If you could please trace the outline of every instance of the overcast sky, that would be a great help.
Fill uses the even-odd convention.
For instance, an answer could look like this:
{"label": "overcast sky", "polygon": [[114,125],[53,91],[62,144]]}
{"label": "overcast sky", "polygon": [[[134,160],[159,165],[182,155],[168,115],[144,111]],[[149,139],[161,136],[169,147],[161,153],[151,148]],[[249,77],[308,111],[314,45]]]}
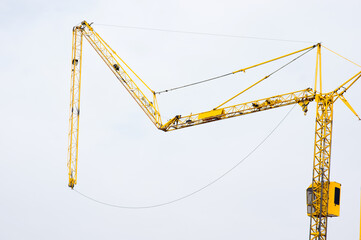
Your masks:
{"label": "overcast sky", "polygon": [[[308,239],[309,219],[306,214],[306,189],[311,183],[314,139],[315,103],[311,103],[306,118],[298,105],[293,109],[285,120],[259,149],[237,168],[219,182],[189,198],[163,207],[141,210],[132,210],[109,207],[86,199],[67,187],[67,157],[72,27],[84,20],[94,23],[94,28],[152,89],[157,91],[220,75],[321,42],[329,48],[361,64],[360,1],[325,1],[321,0],[291,1],[237,1],[233,0],[131,1],[85,1],[1,0],[0,4],[1,50],[0,127],[0,239],[91,239],[164,240],[275,239],[279,240]],[[167,133],[157,130],[112,74],[88,43],[84,41],[81,104],[78,183],[75,188],[80,192],[106,203],[125,206],[144,206],[164,203],[188,194],[204,186],[234,166],[258,145],[276,126],[292,108],[291,106]],[[358,239],[359,234],[361,166],[361,123],[340,101],[334,107],[331,179],[341,183],[341,217],[329,219],[328,239]],[[164,122],[177,114],[186,114],[209,110],[284,64],[289,60],[228,77],[214,82],[160,95],[159,103]],[[312,87],[314,81],[316,52],[312,51],[247,94],[232,103],[238,103]],[[324,91],[331,91],[361,69],[323,49]],[[115,25],[305,41],[306,42],[274,41],[186,34],[108,27],[100,24]],[[356,111],[361,114],[361,83],[357,82],[345,95]]]}

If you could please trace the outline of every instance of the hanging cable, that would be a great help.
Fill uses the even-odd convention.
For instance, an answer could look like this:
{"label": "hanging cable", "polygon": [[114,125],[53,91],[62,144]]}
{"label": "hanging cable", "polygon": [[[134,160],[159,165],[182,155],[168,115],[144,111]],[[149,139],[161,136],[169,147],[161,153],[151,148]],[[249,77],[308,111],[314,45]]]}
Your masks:
{"label": "hanging cable", "polygon": [[113,204],[98,200],[94,198],[80,192],[75,189],[73,189],[75,192],[84,197],[88,199],[97,203],[111,207],[119,208],[124,209],[146,209],[159,207],[172,204],[180,201],[190,197],[198,193],[214,184],[219,181],[235,169],[247,159],[273,134],[289,115],[294,108],[297,104],[295,104],[280,121],[270,133],[251,151],[243,158],[231,168],[215,179],[209,183],[200,188],[199,189],[188,194],[170,201],[158,204],[151,205],[145,206],[128,206]]}
{"label": "hanging cable", "polygon": [[214,33],[200,32],[188,31],[174,30],[166,29],[154,28],[140,27],[132,26],[118,25],[106,24],[98,23],[94,23],[94,25],[119,28],[132,29],[142,30],[153,31],[168,32],[185,34],[204,35],[209,36],[224,37],[235,38],[252,39],[256,40],[277,41],[288,42],[309,43],[314,43],[310,41],[296,40],[286,39],[270,38],[260,37],[248,36],[238,35],[220,34]]}

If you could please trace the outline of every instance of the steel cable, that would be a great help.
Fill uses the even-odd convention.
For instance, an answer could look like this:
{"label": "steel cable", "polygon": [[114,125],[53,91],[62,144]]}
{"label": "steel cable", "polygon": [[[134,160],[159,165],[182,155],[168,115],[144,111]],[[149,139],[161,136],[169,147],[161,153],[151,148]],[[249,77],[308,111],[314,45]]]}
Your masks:
{"label": "steel cable", "polygon": [[199,84],[214,80],[228,76],[233,74],[233,72],[229,73],[215,77],[204,80],[197,82],[193,82],[195,83],[188,84],[181,86],[173,88],[171,88],[169,89],[156,92],[154,93],[157,94],[158,94],[172,91],[183,88],[188,87]]}
{"label": "steel cable", "polygon": [[[192,86],[203,83],[211,81],[225,77],[239,72],[231,72],[229,73],[215,77],[200,81],[184,85],[177,87],[155,92],[155,94],[158,94],[172,91]],[[265,77],[265,79],[269,77],[287,66],[298,59],[306,54],[312,50],[317,46],[315,44],[314,46],[305,52],[301,54],[287,63],[277,69]]]}
{"label": "steel cable", "polygon": [[215,179],[197,190],[183,196],[170,201],[158,204],[151,205],[145,206],[128,206],[113,204],[98,200],[94,198],[80,192],[75,189],[73,189],[75,192],[84,197],[88,199],[97,203],[111,207],[119,208],[124,209],[147,209],[159,207],[172,204],[180,201],[190,197],[198,193],[214,184],[219,181],[235,169],[247,159],[273,134],[289,115],[294,108],[297,104],[295,104],[280,121],[275,127],[258,145],[236,164],[231,168]]}
{"label": "steel cable", "polygon": [[310,41],[299,40],[285,39],[274,38],[258,37],[251,36],[235,35],[226,34],[210,33],[204,32],[186,31],[176,30],[166,29],[154,28],[140,27],[132,26],[118,25],[106,24],[98,23],[94,23],[94,25],[109,27],[120,28],[131,29],[144,30],[153,31],[168,32],[185,34],[204,35],[209,36],[224,37],[237,38],[252,39],[257,40],[276,41],[287,42],[308,43],[314,43]]}

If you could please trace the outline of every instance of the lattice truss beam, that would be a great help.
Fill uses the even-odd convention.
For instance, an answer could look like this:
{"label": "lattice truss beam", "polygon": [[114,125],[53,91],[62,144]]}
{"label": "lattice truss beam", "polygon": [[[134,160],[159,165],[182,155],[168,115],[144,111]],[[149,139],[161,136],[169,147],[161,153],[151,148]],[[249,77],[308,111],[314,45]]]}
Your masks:
{"label": "lattice truss beam", "polygon": [[333,111],[334,95],[332,94],[322,94],[316,95],[316,101],[317,105],[316,114],[315,140],[314,153],[313,169],[312,186],[314,197],[312,204],[312,212],[310,218],[310,239],[325,240],[327,235],[328,199],[329,193],[330,171],[331,148],[333,117]]}
{"label": "lattice truss beam", "polygon": [[[336,99],[341,99],[350,110],[361,120],[343,95],[361,76],[361,71],[356,74],[333,91],[329,93],[322,93],[321,64],[321,44],[315,45],[245,68],[231,73],[244,72],[249,69],[292,55],[306,51],[306,53],[317,46],[316,71],[315,89],[310,88],[303,90],[229,106],[224,105],[259,83],[263,81],[304,54],[304,53],[271,74],[266,76],[260,80],[212,110],[205,112],[183,116],[178,115],[162,125],[161,117],[156,97],[156,92],[149,88],[145,83],[92,28],[86,21],[73,28],[73,40],[71,78],[71,93],[69,127],[68,165],[69,185],[72,189],[77,183],[78,142],[79,130],[80,100],[81,78],[82,50],[83,36],[87,40],[117,78],[157,128],[164,131],[170,131],[234,117],[294,104],[299,104],[306,114],[309,102],[316,100],[317,105],[316,110],[315,138],[311,195],[311,200],[310,227],[310,240],[326,240],[327,232],[328,204],[330,177],[331,147],[333,116],[333,106]],[[145,90],[149,91],[153,98],[152,102],[138,86],[136,82]],[[320,91],[316,90],[319,84]]]}
{"label": "lattice truss beam", "polygon": [[[129,67],[103,39],[95,32],[94,32],[92,27],[86,23],[83,23],[87,26],[81,29],[84,36],[106,64],[121,83],[146,114],[153,123],[158,127],[160,126],[161,122],[160,114],[157,105],[148,99],[146,95],[142,91],[133,80],[126,70],[132,72],[135,76],[139,80],[144,83]],[[149,89],[153,94],[155,94],[153,90]],[[146,88],[148,86],[145,84]]]}
{"label": "lattice truss beam", "polygon": [[168,131],[189,127],[197,125],[225,119],[248,114],[271,109],[289,105],[294,104],[300,104],[302,108],[305,113],[307,112],[307,106],[310,102],[314,100],[314,95],[313,90],[309,88],[304,90],[288,93],[267,98],[252,101],[231,106],[207,112],[200,113],[184,116],[179,115],[169,121],[168,123],[164,124],[161,130]]}
{"label": "lattice truss beam", "polygon": [[74,27],[73,32],[73,37],[72,41],[73,45],[72,53],[71,76],[71,93],[70,106],[69,131],[68,142],[69,140],[68,149],[68,167],[69,187],[73,188],[76,183],[77,175],[77,170],[78,146],[79,123],[80,107],[80,103],[81,75],[82,53],[82,30],[78,27]]}

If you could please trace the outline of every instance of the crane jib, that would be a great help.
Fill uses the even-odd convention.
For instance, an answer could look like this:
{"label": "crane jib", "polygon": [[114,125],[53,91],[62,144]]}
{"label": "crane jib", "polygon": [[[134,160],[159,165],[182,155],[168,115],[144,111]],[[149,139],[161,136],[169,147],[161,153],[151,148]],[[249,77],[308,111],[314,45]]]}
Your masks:
{"label": "crane jib", "polygon": [[[166,132],[207,123],[277,108],[294,104],[298,104],[306,115],[310,101],[316,101],[316,121],[313,166],[312,183],[307,189],[307,213],[310,218],[310,240],[326,240],[327,226],[327,218],[339,215],[341,185],[330,180],[331,147],[334,103],[339,99],[360,119],[356,112],[345,98],[344,93],[361,78],[361,71],[354,75],[333,91],[328,93],[322,93],[321,45],[320,43],[264,62],[223,75],[172,89],[172,90],[213,80],[239,72],[244,72],[249,69],[287,57],[297,53],[302,54],[231,98],[220,105],[203,112],[184,116],[177,115],[163,124],[156,97],[160,92],[153,91],[117,54],[94,30],[88,22],[84,21],[79,25],[73,28],[71,66],[70,111],[68,141],[68,186],[72,188],[77,184],[78,152],[79,130],[80,102],[82,58],[82,49],[84,37],[94,49],[147,116],[157,128]],[[270,97],[228,106],[226,104],[254,86],[285,67],[314,48],[317,48],[315,82],[314,89],[309,88],[302,90],[278,95]],[[145,91],[141,90],[140,85]]]}

